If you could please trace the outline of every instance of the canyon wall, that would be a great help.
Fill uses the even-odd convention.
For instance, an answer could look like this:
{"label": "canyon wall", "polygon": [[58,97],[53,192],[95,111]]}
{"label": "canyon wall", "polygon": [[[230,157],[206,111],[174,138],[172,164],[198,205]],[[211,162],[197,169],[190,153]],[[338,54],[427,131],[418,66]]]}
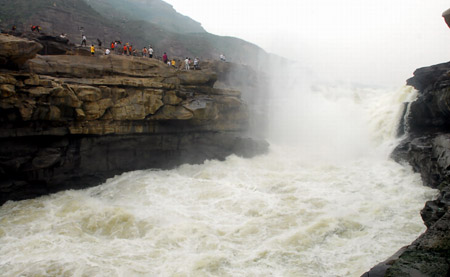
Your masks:
{"label": "canyon wall", "polygon": [[35,55],[44,48],[40,43],[7,35],[0,36],[0,204],[8,200],[20,200],[54,192],[65,189],[82,188],[102,183],[108,178],[126,171],[153,168],[169,168],[185,163],[200,163],[207,159],[223,159],[232,153],[247,157],[266,152],[268,145],[266,141],[248,138],[249,116],[249,107],[241,98],[241,91],[214,87],[219,75],[210,69],[183,71],[169,66],[156,59],[130,56],[97,54],[91,57],[80,49],[71,49],[66,45],[61,45],[64,55]]}

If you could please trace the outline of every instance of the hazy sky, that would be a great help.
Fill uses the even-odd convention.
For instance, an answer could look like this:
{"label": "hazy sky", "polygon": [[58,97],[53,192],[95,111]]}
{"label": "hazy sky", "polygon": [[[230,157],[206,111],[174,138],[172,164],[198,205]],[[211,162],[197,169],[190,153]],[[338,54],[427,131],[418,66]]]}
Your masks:
{"label": "hazy sky", "polygon": [[300,61],[332,79],[356,82],[395,85],[402,85],[417,67],[425,66],[450,60],[450,30],[446,25],[441,15],[450,5],[449,0],[266,0],[166,0],[179,12],[201,23],[208,32],[220,35],[235,36],[257,44],[267,51]]}

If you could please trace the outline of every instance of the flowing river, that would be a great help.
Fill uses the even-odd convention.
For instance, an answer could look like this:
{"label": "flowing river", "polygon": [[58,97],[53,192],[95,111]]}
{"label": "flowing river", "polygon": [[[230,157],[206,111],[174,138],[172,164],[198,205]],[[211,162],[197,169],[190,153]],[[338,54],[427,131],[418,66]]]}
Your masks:
{"label": "flowing river", "polygon": [[397,90],[389,90],[323,85],[313,87],[306,93],[293,98],[288,95],[272,103],[273,110],[280,111],[271,125],[270,149],[268,154],[249,159],[231,156],[224,161],[207,161],[200,165],[184,165],[172,170],[147,170],[124,173],[96,187],[78,191],[66,191],[36,199],[5,203],[0,209],[0,276],[358,276],[411,242],[425,230],[419,211],[437,192],[423,186],[419,177],[409,166],[398,164],[388,157],[398,140],[395,135],[403,101],[414,98],[414,91],[407,87]]}

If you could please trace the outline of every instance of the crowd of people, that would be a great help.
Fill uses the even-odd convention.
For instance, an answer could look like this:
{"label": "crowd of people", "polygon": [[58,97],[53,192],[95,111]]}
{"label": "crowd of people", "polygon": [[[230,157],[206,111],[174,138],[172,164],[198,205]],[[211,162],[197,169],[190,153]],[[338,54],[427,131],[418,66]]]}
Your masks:
{"label": "crowd of people", "polygon": [[[124,43],[122,46],[122,42],[118,40],[110,42],[109,47],[105,49],[104,54],[106,55],[117,54],[115,55],[137,56],[145,58],[154,58],[154,49],[152,45],[143,48],[139,51],[133,47],[133,45],[129,43]],[[179,68],[177,66],[177,61],[175,58],[169,59],[169,58],[166,52],[164,52],[161,58],[162,61],[169,66],[182,69],[189,70],[200,70],[200,61],[198,57],[193,60],[187,56],[183,63],[179,60],[178,61]],[[87,46],[87,38],[83,33],[81,42],[81,46]],[[91,51],[91,55],[95,56],[95,47],[93,43],[90,47]],[[102,42],[97,38],[97,43],[99,48],[101,48]],[[220,57],[221,61],[223,56],[221,53]],[[182,66],[184,63],[184,67]],[[193,65],[193,67],[190,66]]]}
{"label": "crowd of people", "polygon": [[[121,40],[115,40],[117,41],[112,41],[104,51],[103,53],[106,55],[117,54],[115,55],[137,56],[145,58],[154,58],[159,59],[159,58],[155,56],[155,51],[152,45],[143,48],[139,51],[133,47],[132,43],[126,43],[122,44]],[[196,57],[192,60],[191,58],[187,57],[183,60],[174,58],[170,59],[165,51],[160,58],[163,62],[169,66],[180,69],[189,70],[200,70],[200,61],[198,57]],[[88,46],[88,40],[85,34],[81,34],[81,47],[89,47],[91,55],[95,57],[96,49],[94,43],[91,43],[91,46]],[[39,25],[30,25],[31,31],[40,33],[42,29]],[[97,44],[98,48],[102,49],[102,41],[97,38]],[[220,54],[219,59],[224,62],[227,60],[223,54]],[[67,34],[62,33],[58,36],[63,39],[67,39]],[[11,29],[12,33],[16,32],[17,27],[14,24]]]}

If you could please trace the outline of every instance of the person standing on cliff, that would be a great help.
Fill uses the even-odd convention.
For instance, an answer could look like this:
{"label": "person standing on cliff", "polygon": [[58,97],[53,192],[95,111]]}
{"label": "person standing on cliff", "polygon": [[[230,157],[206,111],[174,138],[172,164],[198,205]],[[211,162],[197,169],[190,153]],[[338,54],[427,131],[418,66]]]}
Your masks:
{"label": "person standing on cliff", "polygon": [[185,70],[189,70],[190,68],[189,64],[190,62],[189,58],[187,57],[186,56],[185,63]]}
{"label": "person standing on cliff", "polygon": [[95,48],[93,43],[90,48],[91,54],[93,57],[95,54]]}
{"label": "person standing on cliff", "polygon": [[199,60],[197,56],[194,60],[193,66],[194,64],[194,70],[199,70]]}
{"label": "person standing on cliff", "polygon": [[129,55],[133,55],[133,47],[134,46],[130,45],[128,47],[128,53]]}
{"label": "person standing on cliff", "polygon": [[86,37],[83,33],[82,38],[81,46],[83,46],[84,43],[84,46],[88,46],[86,45],[87,39]]}
{"label": "person standing on cliff", "polygon": [[149,58],[153,58],[153,53],[154,51],[151,45],[149,47],[148,53],[149,51]]}
{"label": "person standing on cliff", "polygon": [[168,57],[166,53],[167,52],[164,52],[163,57],[163,61],[166,65],[167,64],[168,58]]}
{"label": "person standing on cliff", "polygon": [[147,57],[147,55],[148,51],[146,47],[144,47],[142,51],[142,55],[143,57]]}

